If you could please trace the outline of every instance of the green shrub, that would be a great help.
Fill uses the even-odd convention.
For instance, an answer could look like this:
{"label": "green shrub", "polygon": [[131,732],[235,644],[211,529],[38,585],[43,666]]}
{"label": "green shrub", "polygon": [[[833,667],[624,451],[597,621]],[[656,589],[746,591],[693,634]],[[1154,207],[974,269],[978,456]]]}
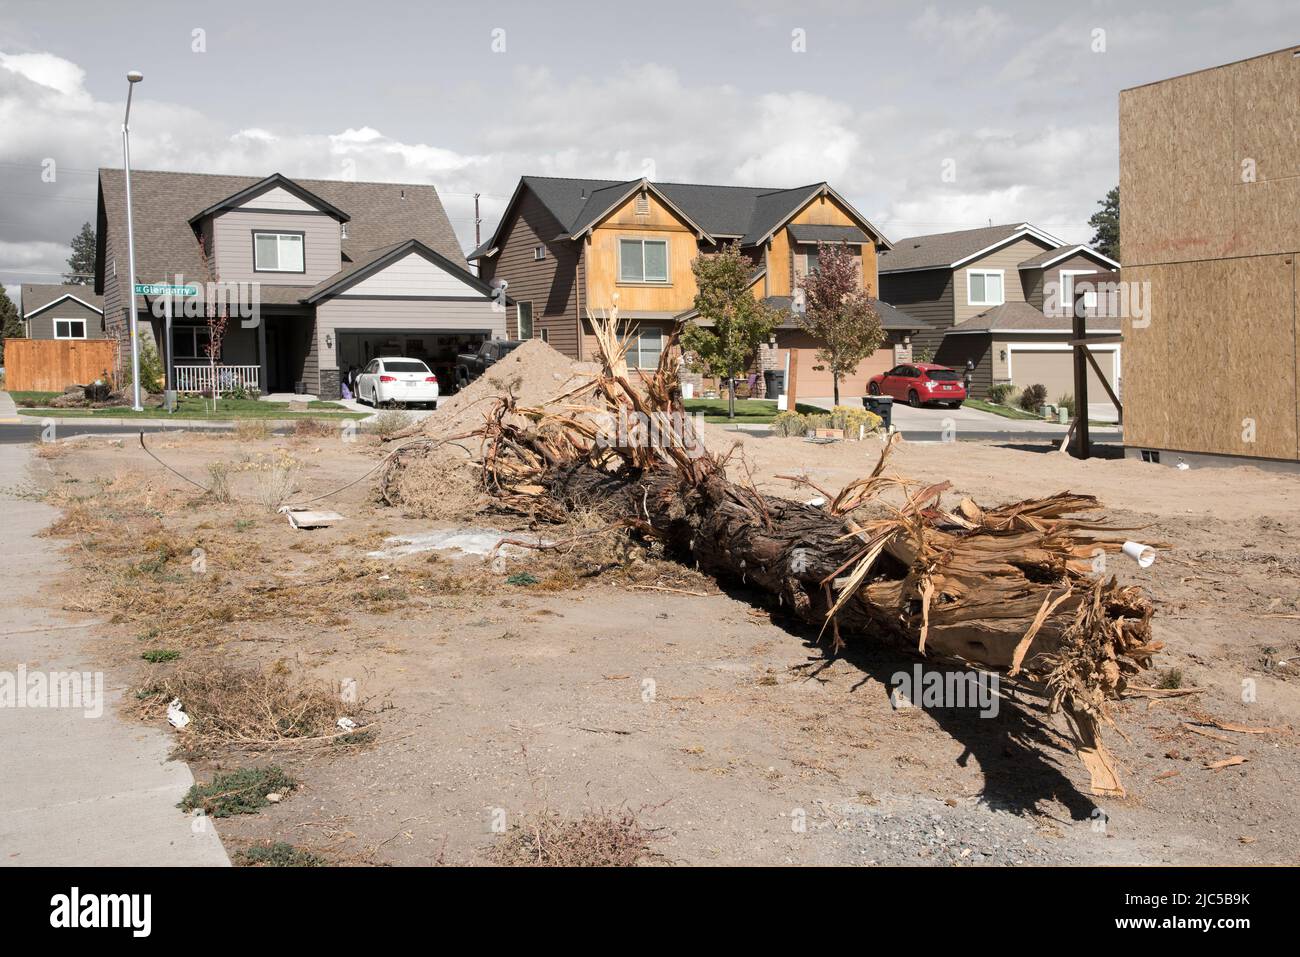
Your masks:
{"label": "green shrub", "polygon": [[802,437],[808,430],[808,423],[805,416],[795,411],[782,411],[775,416],[771,423],[771,428],[776,435],[787,437]]}
{"label": "green shrub", "polygon": [[834,428],[831,422],[831,417],[829,413],[814,413],[805,416],[808,431],[820,429]]}
{"label": "green shrub", "polygon": [[[161,393],[163,389],[163,366],[157,350],[152,341],[142,338],[139,353],[140,386],[143,392],[153,394]],[[127,387],[132,386],[132,373],[130,359],[128,352],[124,373],[124,381]]]}
{"label": "green shrub", "polygon": [[170,649],[152,649],[142,653],[141,658],[147,662],[157,664],[177,660],[181,656],[179,651]]}
{"label": "green shrub", "polygon": [[1041,406],[1045,404],[1047,399],[1047,391],[1045,386],[1041,384],[1034,384],[1024,388],[1019,397],[1018,401],[1019,405],[1023,410],[1031,412],[1038,412]]}
{"label": "green shrub", "polygon": [[326,866],[326,861],[317,855],[284,842],[275,842],[269,845],[256,845],[248,848],[237,854],[237,863],[246,866],[281,867],[317,867]]}
{"label": "green shrub", "polygon": [[882,419],[868,410],[851,406],[837,406],[832,409],[830,417],[832,423],[831,427],[844,430],[847,437],[856,438],[858,434],[860,425],[864,427],[866,433],[874,432],[881,425]]}
{"label": "green shrub", "polygon": [[239,814],[255,813],[271,803],[265,796],[271,793],[285,794],[296,788],[296,781],[275,765],[260,768],[252,767],[215,775],[212,781],[206,785],[194,784],[178,806],[185,811],[201,810],[209,816],[221,818]]}
{"label": "green shrub", "polygon": [[1056,400],[1056,405],[1061,408],[1065,409],[1071,418],[1075,415],[1076,406],[1076,402],[1073,394],[1064,394]]}
{"label": "green shrub", "polygon": [[996,404],[1005,405],[1009,405],[1010,401],[1017,391],[1015,386],[1010,383],[1000,383],[990,387],[988,391],[988,400]]}

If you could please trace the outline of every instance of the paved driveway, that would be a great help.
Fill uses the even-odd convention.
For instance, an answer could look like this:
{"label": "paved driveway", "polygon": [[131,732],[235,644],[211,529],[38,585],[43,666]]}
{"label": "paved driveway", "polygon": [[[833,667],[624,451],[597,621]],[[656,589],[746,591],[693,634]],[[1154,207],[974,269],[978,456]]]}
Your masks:
{"label": "paved driveway", "polygon": [[[954,409],[939,406],[912,408],[904,402],[894,401],[892,417],[893,426],[902,431],[941,432],[954,425],[958,431],[1003,432],[1026,432],[1063,433],[1066,427],[1043,421],[1012,419],[964,406]],[[834,404],[832,397],[800,398],[800,404],[810,404],[829,410]],[[861,396],[841,397],[841,404],[861,407]]]}

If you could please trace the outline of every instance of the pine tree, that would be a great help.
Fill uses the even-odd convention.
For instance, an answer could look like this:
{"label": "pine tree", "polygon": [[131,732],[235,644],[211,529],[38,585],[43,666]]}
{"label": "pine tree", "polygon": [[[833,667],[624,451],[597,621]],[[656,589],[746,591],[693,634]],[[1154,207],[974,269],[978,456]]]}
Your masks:
{"label": "pine tree", "polygon": [[66,262],[70,272],[64,275],[64,283],[84,285],[90,285],[94,283],[96,239],[95,229],[90,222],[84,222],[79,234],[70,242],[72,253]]}
{"label": "pine tree", "polygon": [[0,364],[3,364],[3,338],[20,338],[24,337],[23,323],[17,309],[4,288],[0,285]]}
{"label": "pine tree", "polygon": [[1096,230],[1090,244],[1099,252],[1116,261],[1120,261],[1120,195],[1118,186],[1111,189],[1103,200],[1098,201],[1101,210],[1093,214],[1088,224]]}

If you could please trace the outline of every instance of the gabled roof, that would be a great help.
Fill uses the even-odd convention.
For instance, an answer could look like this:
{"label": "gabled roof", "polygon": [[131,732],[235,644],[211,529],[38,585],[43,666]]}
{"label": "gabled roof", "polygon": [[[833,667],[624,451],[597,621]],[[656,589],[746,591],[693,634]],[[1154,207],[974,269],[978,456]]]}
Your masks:
{"label": "gabled roof", "polygon": [[910,237],[898,240],[891,249],[881,255],[879,263],[879,274],[921,270],[954,268],[1022,238],[1030,238],[1048,247],[1055,248],[1063,245],[1059,239],[1027,223],[1015,223],[995,226]]}
{"label": "gabled roof", "polygon": [[1059,262],[1077,255],[1083,255],[1099,263],[1113,269],[1120,269],[1120,264],[1083,243],[1074,245],[1065,245],[1046,250],[1018,264],[1020,269],[1047,268]]}
{"label": "gabled roof", "polygon": [[[953,326],[944,335],[980,334],[996,332],[1072,332],[1074,322],[1070,316],[1047,315],[1040,309],[1025,301],[1014,301],[1001,304]],[[1120,324],[1117,319],[1088,317],[1087,322],[1088,331],[1116,331]]]}
{"label": "gabled roof", "polygon": [[788,189],[651,182],[647,180],[612,180],[524,176],[519,182],[493,234],[470,255],[470,260],[490,256],[498,248],[500,231],[508,221],[523,189],[528,188],[566,232],[557,238],[572,238],[583,234],[643,187],[651,190],[703,236],[713,240],[736,240],[743,246],[759,245],[789,221],[805,204],[820,195],[831,195],[858,219],[864,235],[888,249],[890,241],[825,182]]}
{"label": "gabled roof", "polygon": [[[402,242],[371,251],[311,288],[302,297],[302,301],[312,304],[333,295],[337,295],[411,253],[421,256],[488,297],[494,294],[493,288],[473,274],[466,268],[442,255],[417,239],[409,239]],[[507,302],[514,301],[506,297]]]}
{"label": "gabled roof", "polygon": [[73,300],[88,308],[103,314],[103,296],[96,295],[91,286],[75,284],[20,284],[20,309],[23,318],[29,318],[64,301]]}
{"label": "gabled roof", "polygon": [[[925,323],[917,320],[901,310],[888,303],[878,299],[872,299],[871,304],[877,315],[882,329],[889,331],[916,331],[925,327]],[[793,296],[770,296],[763,298],[764,302],[773,308],[783,312],[792,312],[794,301]],[[780,323],[780,328],[798,328],[797,322],[791,318]]]}
{"label": "gabled roof", "polygon": [[341,222],[348,222],[351,217],[327,201],[279,173],[275,173],[230,195],[192,216],[189,221],[191,225],[215,213],[241,206],[247,201],[276,187],[281,188],[310,205],[330,215]]}
{"label": "gabled roof", "polygon": [[[235,195],[266,182],[264,177],[132,170],[137,277],[139,282],[156,281],[178,274],[191,281],[212,280],[190,218]],[[341,247],[345,267],[373,250],[415,238],[454,262],[464,263],[463,253],[434,186],[422,185],[299,179],[296,185],[351,216]],[[106,242],[113,241],[121,303],[126,304],[127,268],[124,180],[121,169],[100,169],[96,261],[97,289],[114,278],[105,276]],[[287,287],[263,286],[264,301],[285,296]]]}
{"label": "gabled roof", "polygon": [[868,238],[862,230],[856,227],[829,225],[793,225],[789,227],[792,238],[799,243],[811,244],[820,242],[825,243],[840,243],[859,244],[867,242]]}

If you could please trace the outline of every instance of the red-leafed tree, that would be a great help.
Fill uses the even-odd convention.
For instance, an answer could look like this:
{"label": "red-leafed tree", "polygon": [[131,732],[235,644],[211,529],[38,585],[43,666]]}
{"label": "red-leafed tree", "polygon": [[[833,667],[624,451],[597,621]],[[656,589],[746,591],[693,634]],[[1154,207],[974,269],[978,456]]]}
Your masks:
{"label": "red-leafed tree", "polygon": [[842,244],[829,245],[818,243],[817,268],[797,280],[804,295],[804,311],[796,316],[798,324],[821,344],[816,359],[829,368],[833,379],[834,404],[840,403],[840,380],[853,372],[861,361],[881,346],[885,337],[871,298],[862,286],[859,262]]}

